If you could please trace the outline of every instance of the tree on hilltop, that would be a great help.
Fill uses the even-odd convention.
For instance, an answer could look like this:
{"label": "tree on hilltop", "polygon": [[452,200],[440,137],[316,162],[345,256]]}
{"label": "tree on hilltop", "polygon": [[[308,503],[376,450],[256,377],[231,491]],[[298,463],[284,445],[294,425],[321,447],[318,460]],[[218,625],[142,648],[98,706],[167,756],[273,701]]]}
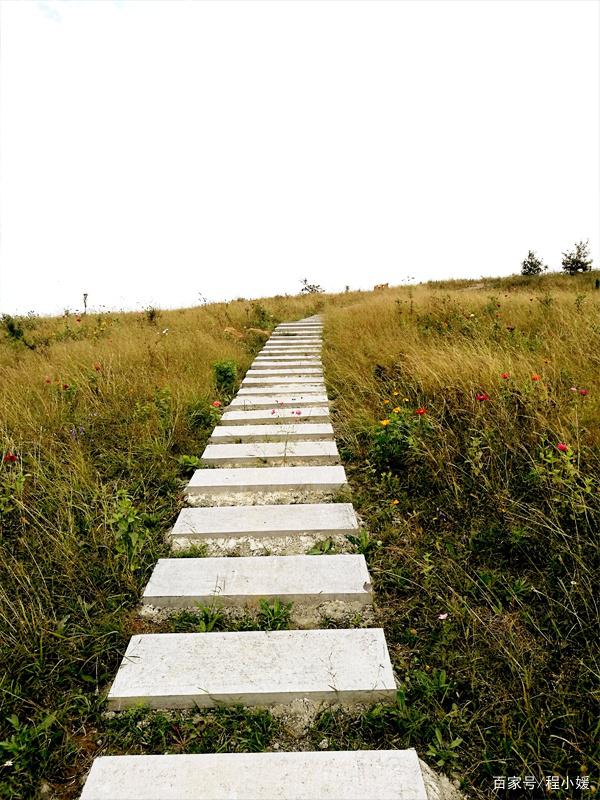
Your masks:
{"label": "tree on hilltop", "polygon": [[521,268],[521,274],[528,276],[537,275],[548,269],[548,268],[533,250],[529,250],[527,257],[522,263]]}
{"label": "tree on hilltop", "polygon": [[301,280],[302,288],[300,293],[323,293],[324,289],[320,285],[316,284],[310,284],[306,278]]}
{"label": "tree on hilltop", "polygon": [[581,272],[586,272],[592,270],[592,260],[589,249],[589,240],[585,242],[581,241],[575,244],[575,249],[570,251],[563,253],[562,265],[562,269],[572,275]]}

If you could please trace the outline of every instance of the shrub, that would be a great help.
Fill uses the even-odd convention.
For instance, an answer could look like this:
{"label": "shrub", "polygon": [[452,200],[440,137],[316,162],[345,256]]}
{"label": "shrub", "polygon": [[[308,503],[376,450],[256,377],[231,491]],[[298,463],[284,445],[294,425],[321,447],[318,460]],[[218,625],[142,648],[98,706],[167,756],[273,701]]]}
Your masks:
{"label": "shrub", "polygon": [[521,264],[521,274],[527,276],[539,275],[543,270],[547,270],[548,267],[543,262],[536,254],[534,250],[529,250],[527,257]]}
{"label": "shrub", "polygon": [[567,252],[563,253],[562,265],[562,269],[572,275],[581,272],[586,272],[592,270],[592,261],[589,250],[589,241],[585,242],[581,241],[575,244],[575,249]]}
{"label": "shrub", "polygon": [[217,361],[213,365],[213,370],[216,390],[221,395],[231,397],[234,392],[237,379],[237,365],[234,361],[228,360]]}

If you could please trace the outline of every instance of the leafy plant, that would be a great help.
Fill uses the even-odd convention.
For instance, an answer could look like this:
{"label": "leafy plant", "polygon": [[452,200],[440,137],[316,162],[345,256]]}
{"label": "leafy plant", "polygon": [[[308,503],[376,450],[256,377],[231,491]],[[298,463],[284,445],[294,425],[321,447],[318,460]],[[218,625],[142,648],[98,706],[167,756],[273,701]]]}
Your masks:
{"label": "leafy plant", "polygon": [[261,630],[281,630],[289,628],[290,617],[293,603],[283,603],[279,598],[275,598],[271,603],[264,599],[260,600],[260,608],[258,620]]}
{"label": "leafy plant", "polygon": [[131,498],[126,491],[121,489],[117,493],[114,504],[113,512],[108,521],[113,531],[116,551],[122,559],[127,570],[132,573],[137,571],[141,565],[140,557],[148,532],[144,524],[142,517],[135,507]]}
{"label": "leafy plant", "polygon": [[229,398],[233,396],[237,379],[237,365],[234,361],[228,360],[217,361],[213,365],[213,370],[216,390],[221,396]]}

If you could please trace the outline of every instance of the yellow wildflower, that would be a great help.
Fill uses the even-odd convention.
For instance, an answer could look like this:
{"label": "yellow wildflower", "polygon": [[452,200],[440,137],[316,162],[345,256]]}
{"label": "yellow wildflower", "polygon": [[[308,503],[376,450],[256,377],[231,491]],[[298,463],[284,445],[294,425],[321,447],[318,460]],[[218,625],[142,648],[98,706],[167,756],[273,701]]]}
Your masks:
{"label": "yellow wildflower", "polygon": [[395,506],[399,504],[399,500],[398,499],[394,499],[390,501],[390,505]]}
{"label": "yellow wildflower", "polygon": [[392,409],[393,413],[399,413],[401,410],[401,408],[397,406],[398,407],[396,407]]}
{"label": "yellow wildflower", "polygon": [[379,421],[382,426],[386,426],[390,424],[390,420],[388,419],[384,419]]}

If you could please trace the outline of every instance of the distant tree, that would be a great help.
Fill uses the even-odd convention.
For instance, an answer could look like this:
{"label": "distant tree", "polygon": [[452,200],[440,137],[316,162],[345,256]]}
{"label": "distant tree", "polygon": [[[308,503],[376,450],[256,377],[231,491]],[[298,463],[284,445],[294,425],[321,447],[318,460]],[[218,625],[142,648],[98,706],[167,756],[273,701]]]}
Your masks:
{"label": "distant tree", "polygon": [[309,284],[306,278],[301,281],[302,286],[301,293],[323,293],[324,289],[320,285],[314,284]]}
{"label": "distant tree", "polygon": [[536,254],[535,251],[529,250],[527,257],[522,263],[521,268],[521,274],[526,276],[537,275],[548,268]]}
{"label": "distant tree", "polygon": [[562,265],[562,269],[572,275],[581,272],[586,272],[592,270],[592,260],[589,249],[589,240],[585,242],[581,241],[575,244],[574,250],[563,253]]}

